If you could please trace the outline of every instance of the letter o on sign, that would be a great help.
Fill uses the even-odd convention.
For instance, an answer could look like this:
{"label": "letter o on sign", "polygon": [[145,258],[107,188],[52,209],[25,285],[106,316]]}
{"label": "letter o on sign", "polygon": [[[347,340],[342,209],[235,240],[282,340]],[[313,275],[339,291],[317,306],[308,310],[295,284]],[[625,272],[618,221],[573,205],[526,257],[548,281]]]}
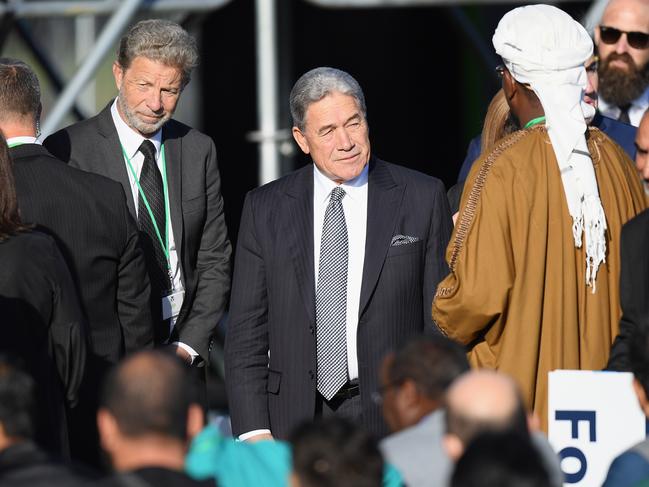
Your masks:
{"label": "letter o on sign", "polygon": [[563,469],[563,461],[568,458],[575,458],[579,462],[580,466],[579,470],[573,473],[570,473],[563,471],[565,479],[565,483],[572,484],[580,482],[586,474],[587,468],[587,461],[585,456],[579,448],[571,447],[566,447],[559,452],[562,464],[562,471]]}

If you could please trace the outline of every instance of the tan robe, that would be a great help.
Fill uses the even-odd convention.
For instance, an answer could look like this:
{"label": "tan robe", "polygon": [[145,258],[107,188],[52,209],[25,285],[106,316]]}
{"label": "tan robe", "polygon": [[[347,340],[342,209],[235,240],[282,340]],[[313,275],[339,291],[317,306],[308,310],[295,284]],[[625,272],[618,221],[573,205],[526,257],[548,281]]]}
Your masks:
{"label": "tan robe", "polygon": [[568,208],[556,159],[545,126],[538,126],[514,133],[501,141],[491,154],[476,161],[465,185],[459,218],[447,250],[447,259],[451,272],[439,285],[433,306],[433,318],[444,334],[470,347],[468,355],[471,366],[493,368],[508,373],[518,381],[528,406],[539,414],[542,424],[547,431],[547,372],[557,369],[602,369],[606,365],[611,344],[618,332],[621,313],[619,297],[619,240],[622,225],[646,207],[643,190],[633,165],[623,151],[598,129],[589,128],[588,145],[593,161],[608,228],[606,262],[599,267],[595,294],[585,283],[585,249],[575,247]]}

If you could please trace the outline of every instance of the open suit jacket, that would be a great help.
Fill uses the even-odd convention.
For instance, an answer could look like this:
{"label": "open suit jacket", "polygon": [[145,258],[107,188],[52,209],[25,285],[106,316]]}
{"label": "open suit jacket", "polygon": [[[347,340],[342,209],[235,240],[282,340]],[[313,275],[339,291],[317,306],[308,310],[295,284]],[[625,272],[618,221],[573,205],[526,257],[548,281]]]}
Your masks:
{"label": "open suit jacket", "polygon": [[14,173],[18,203],[23,221],[37,224],[40,230],[53,237],[61,251],[72,274],[84,314],[90,326],[91,367],[95,372],[115,363],[126,353],[153,346],[153,329],[148,305],[150,289],[143,256],[138,244],[137,227],[127,210],[123,189],[111,180],[68,167],[39,144],[25,144],[8,149],[14,164]]}
{"label": "open suit jacket", "polygon": [[[309,165],[280,179],[250,192],[245,200],[238,242],[226,344],[226,377],[233,431],[237,435],[257,429],[270,429],[275,437],[285,438],[296,424],[314,418],[316,401],[316,371],[313,180],[313,166]],[[379,365],[383,356],[407,338],[433,328],[431,317],[432,300],[437,284],[447,273],[444,254],[452,226],[443,184],[437,179],[372,158],[369,168],[367,230],[357,334],[357,350],[363,425],[379,436],[386,432],[379,408],[371,402],[371,393],[377,389]],[[392,245],[401,236],[418,238],[412,243]]]}
{"label": "open suit jacket", "polygon": [[[185,291],[184,300],[170,342],[179,341],[192,347],[206,361],[210,339],[225,308],[230,285],[230,258],[231,248],[226,229],[215,148],[211,138],[175,120],[169,120],[161,131],[166,155],[172,229],[178,254]],[[111,117],[110,103],[96,116],[61,130],[46,139],[44,145],[55,155],[75,167],[105,176],[121,183],[125,192],[130,214],[136,217],[135,205],[117,132]],[[152,309],[160,310],[160,302],[151,303]]]}
{"label": "open suit jacket", "polygon": [[629,348],[633,333],[636,328],[649,325],[649,255],[647,251],[649,244],[649,210],[645,210],[625,224],[622,229],[620,246],[621,258],[620,285],[620,296],[622,311],[622,315],[620,323],[620,333],[613,343],[607,369],[622,371],[630,371],[629,354]]}

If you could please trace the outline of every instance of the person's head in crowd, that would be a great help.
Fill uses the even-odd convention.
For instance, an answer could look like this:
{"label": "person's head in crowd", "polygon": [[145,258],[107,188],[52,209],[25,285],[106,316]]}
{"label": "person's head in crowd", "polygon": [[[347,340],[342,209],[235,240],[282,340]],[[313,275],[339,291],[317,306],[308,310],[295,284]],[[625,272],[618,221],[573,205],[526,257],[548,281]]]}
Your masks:
{"label": "person's head in crowd", "polygon": [[6,138],[21,136],[38,136],[40,116],[42,108],[40,86],[38,78],[31,68],[25,62],[11,58],[0,58],[0,128]]}
{"label": "person's head in crowd", "polygon": [[320,67],[309,71],[300,77],[291,90],[289,99],[293,125],[292,131],[294,139],[304,153],[310,155],[315,165],[325,176],[338,183],[349,181],[359,176],[369,161],[370,155],[369,129],[367,124],[365,99],[360,85],[350,74],[334,68]]}
{"label": "person's head in crowd", "polygon": [[384,463],[376,442],[373,437],[358,426],[345,419],[337,417],[331,417],[317,420],[313,423],[305,423],[294,430],[290,438],[293,454],[293,470],[290,480],[292,487],[377,487],[382,485]]}
{"label": "person's head in crowd", "polygon": [[479,435],[471,441],[463,455],[458,461],[451,479],[451,487],[546,487],[550,485],[550,479],[539,453],[527,437],[514,432],[506,431],[502,432],[486,432]]}
{"label": "person's head in crowd", "polygon": [[636,149],[636,154],[635,163],[640,176],[644,183],[645,193],[649,195],[649,109],[644,114],[640,122],[636,135],[635,143]]}
{"label": "person's head in crowd", "polygon": [[97,417],[101,446],[111,458],[113,466],[117,471],[126,471],[148,466],[156,466],[179,470],[183,467],[184,457],[190,441],[202,429],[204,420],[203,410],[195,401],[195,391],[186,366],[174,355],[161,351],[145,351],[130,356],[115,367],[109,374],[106,380]]}
{"label": "person's head in crowd", "polygon": [[598,95],[599,83],[598,69],[599,63],[599,57],[594,54],[586,61],[584,66],[587,74],[587,83],[583,98],[585,102],[592,106],[593,108],[597,109],[598,105],[599,93]]}
{"label": "person's head in crowd", "polygon": [[17,367],[13,361],[3,354],[0,358],[0,452],[13,445],[31,439],[34,434],[33,412],[34,408],[34,381],[28,374]]}
{"label": "person's head in crowd", "polygon": [[478,433],[489,431],[513,431],[525,437],[529,436],[527,416],[520,392],[513,379],[503,374],[489,370],[469,371],[456,380],[448,390],[446,398],[446,434],[444,440],[444,445],[447,452],[452,459],[457,460],[462,454],[465,448]]}
{"label": "person's head in crowd", "polygon": [[172,117],[183,89],[189,83],[192,70],[198,63],[199,56],[195,41],[182,27],[171,21],[158,19],[142,20],[132,26],[120,40],[116,60],[113,65],[113,73],[119,93],[117,106],[121,116],[130,127],[145,137],[152,136]]}
{"label": "person's head in crowd", "polygon": [[595,40],[600,58],[599,70],[600,94],[606,101],[617,106],[623,106],[627,105],[640,96],[649,85],[649,0],[611,0],[606,7],[599,25],[595,28]]}
{"label": "person's head in crowd", "polygon": [[390,353],[384,358],[380,373],[380,389],[377,393],[383,406],[383,413],[387,424],[392,432],[399,431],[417,423],[425,416],[443,406],[444,398],[447,389],[454,380],[470,368],[463,347],[449,339],[442,337],[425,337],[421,336],[411,340],[396,351]]}

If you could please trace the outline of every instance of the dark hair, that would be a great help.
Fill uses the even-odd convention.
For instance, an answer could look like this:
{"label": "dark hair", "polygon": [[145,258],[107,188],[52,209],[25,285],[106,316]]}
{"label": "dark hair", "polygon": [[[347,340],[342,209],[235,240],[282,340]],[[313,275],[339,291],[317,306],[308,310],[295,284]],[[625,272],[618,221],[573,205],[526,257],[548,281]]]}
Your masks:
{"label": "dark hair", "polygon": [[40,117],[41,105],[40,96],[41,98],[40,85],[37,76],[27,64],[17,59],[9,58],[0,58],[0,120],[10,119],[17,116],[33,116],[35,120]]}
{"label": "dark hair", "polygon": [[512,432],[488,432],[477,436],[468,446],[463,455],[457,463],[451,481],[451,487],[548,487],[550,483],[549,475],[543,464],[540,454],[528,437]]}
{"label": "dark hair", "polygon": [[419,336],[409,341],[395,352],[388,371],[388,378],[391,384],[401,384],[408,379],[414,382],[421,393],[431,399],[441,401],[448,387],[459,376],[470,369],[464,348],[457,343],[443,336]]}
{"label": "dark hair", "polygon": [[19,232],[27,230],[30,226],[22,224],[18,210],[14,179],[12,165],[4,135],[0,131],[0,243]]}
{"label": "dark hair", "polygon": [[629,352],[629,360],[630,368],[636,380],[640,383],[644,390],[648,398],[649,396],[649,328],[646,324],[638,323],[634,328],[630,339]]}
{"label": "dark hair", "polygon": [[34,401],[34,381],[27,373],[23,371],[11,360],[3,354],[0,354],[0,422],[7,436],[14,438],[32,438],[34,431],[33,423]]}
{"label": "dark hair", "polygon": [[449,404],[447,404],[446,413],[446,429],[447,433],[454,434],[459,438],[463,445],[468,445],[479,433],[488,432],[509,431],[520,435],[529,437],[529,432],[526,411],[520,393],[516,390],[516,403],[512,411],[507,415],[498,417],[495,414],[493,418],[476,418],[456,410]]}
{"label": "dark hair", "polygon": [[292,434],[290,440],[293,450],[293,467],[302,487],[377,487],[382,485],[383,460],[375,440],[368,433],[343,418],[332,417],[301,425]]}
{"label": "dark hair", "polygon": [[190,405],[195,402],[193,382],[188,373],[186,365],[171,353],[157,350],[140,352],[129,357],[112,369],[105,381],[101,404],[115,419],[121,433],[129,437],[137,437],[152,434],[157,434],[182,440],[187,440],[187,418]]}

